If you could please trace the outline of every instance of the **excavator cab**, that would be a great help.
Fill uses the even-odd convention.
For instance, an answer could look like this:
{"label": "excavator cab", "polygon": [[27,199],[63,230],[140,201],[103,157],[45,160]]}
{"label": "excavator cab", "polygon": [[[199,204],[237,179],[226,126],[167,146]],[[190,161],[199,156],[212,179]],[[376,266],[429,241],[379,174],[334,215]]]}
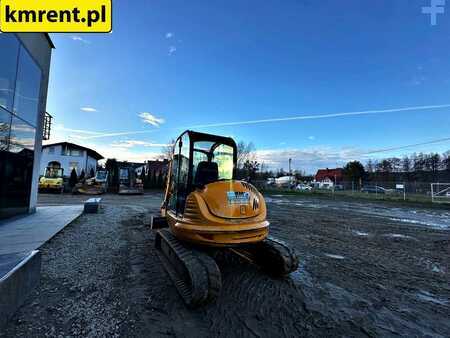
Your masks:
{"label": "excavator cab", "polygon": [[207,185],[214,182],[225,181],[229,181],[233,179],[236,166],[237,156],[237,148],[233,139],[224,137],[195,132],[189,131],[185,131],[177,140],[174,146],[172,164],[170,168],[170,180],[169,189],[165,201],[165,207],[173,212],[177,215],[183,215],[185,208],[187,196],[196,189],[202,189]]}
{"label": "excavator cab", "polygon": [[237,147],[233,139],[226,137],[190,131],[185,131],[176,141],[173,148],[172,160],[170,164],[165,196],[161,208],[161,217],[152,217],[152,229],[164,227],[169,228],[156,231],[155,244],[163,264],[185,302],[188,306],[195,307],[206,303],[218,297],[221,286],[221,273],[214,259],[214,255],[219,251],[228,251],[258,266],[271,275],[284,276],[297,269],[298,259],[294,252],[284,243],[268,237],[269,223],[266,218],[266,205],[262,194],[250,183],[236,179]]}

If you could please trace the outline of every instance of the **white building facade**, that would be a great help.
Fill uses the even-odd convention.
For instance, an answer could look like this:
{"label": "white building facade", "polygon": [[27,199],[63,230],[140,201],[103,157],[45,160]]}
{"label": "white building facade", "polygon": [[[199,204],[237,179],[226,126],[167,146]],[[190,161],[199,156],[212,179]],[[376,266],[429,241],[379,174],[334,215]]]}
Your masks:
{"label": "white building facade", "polygon": [[44,175],[47,167],[58,167],[64,169],[64,177],[69,177],[74,168],[78,176],[84,171],[86,176],[90,174],[91,170],[96,173],[98,161],[104,158],[100,154],[93,150],[82,146],[67,142],[62,142],[60,143],[50,144],[42,146],[42,153],[40,167],[40,174]]}

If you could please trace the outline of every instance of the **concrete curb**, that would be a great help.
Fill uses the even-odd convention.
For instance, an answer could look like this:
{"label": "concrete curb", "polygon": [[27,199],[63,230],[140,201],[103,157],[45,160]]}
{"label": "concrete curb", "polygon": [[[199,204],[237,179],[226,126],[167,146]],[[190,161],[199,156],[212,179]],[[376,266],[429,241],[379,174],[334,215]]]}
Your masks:
{"label": "concrete curb", "polygon": [[41,253],[37,250],[33,251],[21,261],[10,271],[0,279],[0,329],[6,326],[9,320],[23,303],[31,291],[39,284],[41,267]]}

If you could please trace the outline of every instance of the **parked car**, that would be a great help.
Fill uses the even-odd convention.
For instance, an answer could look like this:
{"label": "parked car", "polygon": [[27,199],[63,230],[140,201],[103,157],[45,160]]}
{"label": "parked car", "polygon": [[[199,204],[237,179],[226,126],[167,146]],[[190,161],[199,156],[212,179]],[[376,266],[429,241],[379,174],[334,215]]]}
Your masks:
{"label": "parked car", "polygon": [[275,178],[269,177],[271,178],[267,178],[267,182],[266,180],[267,185],[275,185]]}
{"label": "parked car", "polygon": [[388,190],[382,187],[378,186],[366,186],[361,189],[361,192],[366,193],[371,193],[384,194],[388,193]]}
{"label": "parked car", "polygon": [[296,190],[303,191],[311,191],[312,189],[312,187],[308,185],[302,184],[298,184],[295,188]]}

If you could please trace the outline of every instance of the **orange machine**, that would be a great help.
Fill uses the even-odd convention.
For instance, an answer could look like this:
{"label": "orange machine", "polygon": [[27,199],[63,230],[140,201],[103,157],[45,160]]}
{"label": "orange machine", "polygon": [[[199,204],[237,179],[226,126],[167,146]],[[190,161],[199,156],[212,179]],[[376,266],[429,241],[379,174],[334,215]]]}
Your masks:
{"label": "orange machine", "polygon": [[217,297],[221,287],[220,271],[212,257],[220,249],[226,249],[254,263],[272,275],[283,276],[297,269],[298,259],[292,250],[283,243],[268,237],[269,223],[266,219],[266,205],[263,197],[254,186],[247,182],[235,179],[237,148],[234,139],[190,131],[186,131],[177,140],[173,149],[173,158],[170,165],[165,195],[161,210],[161,217],[153,217],[152,228],[169,227],[156,232],[156,246],[166,269],[184,300],[189,306],[199,306]]}

